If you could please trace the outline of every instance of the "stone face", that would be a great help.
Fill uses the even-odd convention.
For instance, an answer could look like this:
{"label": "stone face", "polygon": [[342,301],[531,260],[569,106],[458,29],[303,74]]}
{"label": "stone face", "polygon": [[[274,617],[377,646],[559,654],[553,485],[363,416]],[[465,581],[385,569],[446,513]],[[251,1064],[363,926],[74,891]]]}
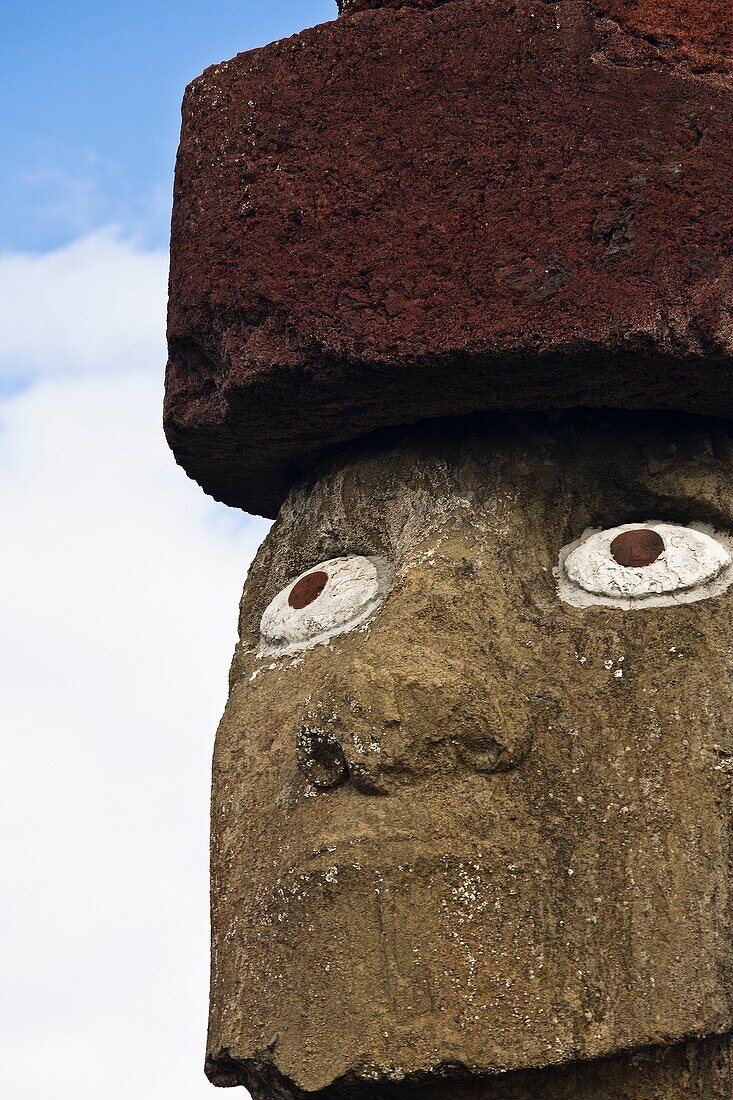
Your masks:
{"label": "stone face", "polygon": [[[559,597],[555,572],[561,550],[591,528],[612,529],[650,517],[676,525],[708,524],[713,531],[733,530],[733,438],[728,427],[682,416],[578,412],[552,416],[475,418],[424,426],[353,446],[292,491],[251,569],[241,604],[240,638],[215,749],[212,820],[212,985],[207,1070],[215,1084],[246,1084],[256,1097],[542,1100],[727,1100],[733,1089],[728,1034],[733,1026],[733,931],[731,924],[733,588],[696,603],[624,611],[602,606],[573,607]],[[261,617],[280,592],[284,609],[300,575],[329,572],[348,555],[389,563],[388,588],[367,622],[355,593],[353,628],[294,652],[260,636]],[[328,580],[308,609],[330,598]],[[348,590],[337,590],[342,625]]]}
{"label": "stone face", "polygon": [[[438,6],[371,11],[340,19],[207,70],[187,91],[175,189],[165,424],[177,460],[209,492],[228,503],[273,516],[289,488],[330,447],[380,427],[484,409],[589,406],[676,408],[728,416],[733,412],[731,285],[733,107],[730,72],[722,65],[731,30],[729,6],[684,7],[700,42],[671,42],[681,6],[608,0],[609,19],[584,2],[458,0]],[[693,65],[690,50],[709,58]]]}

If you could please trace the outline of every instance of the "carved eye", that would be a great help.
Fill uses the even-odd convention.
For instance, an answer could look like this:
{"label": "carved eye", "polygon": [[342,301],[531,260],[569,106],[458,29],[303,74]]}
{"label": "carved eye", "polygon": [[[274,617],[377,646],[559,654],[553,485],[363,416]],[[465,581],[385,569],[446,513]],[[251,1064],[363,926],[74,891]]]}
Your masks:
{"label": "carved eye", "polygon": [[261,621],[260,653],[290,652],[317,644],[364,623],[382,602],[391,581],[391,569],[384,558],[355,556],[330,559],[303,573],[278,593],[264,612]]}
{"label": "carved eye", "polygon": [[581,606],[597,603],[626,608],[648,605],[661,606],[704,599],[722,592],[733,580],[732,558],[729,552],[730,540],[701,525],[685,526],[656,522],[629,524],[610,529],[586,533],[580,541],[564,549],[560,561],[560,596],[568,602]]}

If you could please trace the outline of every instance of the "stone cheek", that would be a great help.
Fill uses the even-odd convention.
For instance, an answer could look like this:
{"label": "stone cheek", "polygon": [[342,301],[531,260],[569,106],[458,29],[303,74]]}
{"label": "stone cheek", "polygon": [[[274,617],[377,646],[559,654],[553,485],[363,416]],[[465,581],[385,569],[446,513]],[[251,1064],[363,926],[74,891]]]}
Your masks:
{"label": "stone cheek", "polygon": [[[733,954],[728,897],[731,826],[729,716],[733,623],[729,592],[695,605],[636,613],[569,606],[558,598],[552,569],[561,546],[601,516],[608,525],[628,512],[651,514],[654,493],[677,513],[718,511],[718,523],[732,529],[731,451],[724,437],[688,437],[676,421],[666,433],[658,418],[640,462],[638,425],[568,422],[538,433],[536,425],[447,436],[445,426],[392,449],[356,451],[290,498],[251,571],[242,606],[242,640],[233,665],[230,699],[216,739],[213,798],[213,972],[208,1072],[218,1084],[245,1083],[258,1096],[300,1097],[304,1089],[336,1098],[340,1080],[376,1096],[407,1074],[434,1076],[445,1065],[475,1073],[548,1067],[726,1031],[733,1025]],[[260,616],[273,595],[313,564],[353,549],[392,560],[395,576],[386,601],[366,627],[283,659],[258,657]],[[496,1092],[495,1096],[583,1097],[579,1075],[573,1092]],[[634,1100],[682,1098],[670,1085],[667,1093],[639,1088]],[[614,1089],[587,1094],[611,1100],[629,1083],[620,1067]]]}
{"label": "stone cheek", "polygon": [[654,37],[600,16],[585,2],[456,0],[436,7],[372,11],[335,21],[209,69],[191,85],[186,96],[174,198],[166,432],[179,461],[214,497],[273,516],[291,484],[330,446],[380,427],[484,409],[585,406],[674,407],[725,416],[733,413],[730,322],[733,147],[731,80],[721,73],[694,73]]}

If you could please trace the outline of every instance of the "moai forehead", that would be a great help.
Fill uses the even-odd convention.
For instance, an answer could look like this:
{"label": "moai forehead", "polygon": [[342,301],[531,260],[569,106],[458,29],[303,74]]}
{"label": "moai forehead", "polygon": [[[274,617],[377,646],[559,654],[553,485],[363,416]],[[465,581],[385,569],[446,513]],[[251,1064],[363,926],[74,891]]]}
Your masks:
{"label": "moai forehead", "polygon": [[[241,606],[241,640],[232,666],[230,698],[215,743],[213,806],[213,950],[208,1072],[216,1083],[245,1083],[264,1095],[297,1096],[302,1089],[333,1097],[350,1081],[393,1083],[413,1075],[531,1069],[727,1031],[731,1026],[732,952],[729,899],[732,747],[730,739],[733,588],[676,606],[574,606],[558,592],[560,552],[586,531],[659,520],[680,528],[702,523],[722,547],[733,526],[733,443],[725,428],[662,418],[578,414],[551,425],[541,419],[417,429],[400,443],[380,442],[333,460],[318,479],[294,490],[250,571]],[[262,639],[263,614],[281,594],[285,606],[296,581],[352,557],[380,563],[382,588],[361,591],[354,621],[330,637],[272,652],[281,624]],[[328,585],[297,614],[327,597]],[[358,617],[371,591],[373,611]]]}

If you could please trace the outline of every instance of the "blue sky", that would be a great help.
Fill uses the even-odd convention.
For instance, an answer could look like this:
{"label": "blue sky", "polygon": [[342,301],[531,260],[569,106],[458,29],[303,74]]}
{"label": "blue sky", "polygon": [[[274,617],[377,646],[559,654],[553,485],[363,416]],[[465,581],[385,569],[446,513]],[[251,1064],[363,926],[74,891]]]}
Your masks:
{"label": "blue sky", "polygon": [[166,243],[172,166],[178,135],[180,102],[184,86],[208,65],[336,16],[335,0],[133,0],[111,3],[88,0],[31,0],[24,4],[6,4],[2,15],[0,146],[3,150],[0,178],[0,248],[40,250],[59,245],[102,225],[116,224],[150,245]]}
{"label": "blue sky", "polygon": [[169,210],[181,96],[186,83],[209,64],[336,15],[332,0],[149,1],[112,4],[58,1],[5,5],[1,27],[0,310],[0,705],[3,766],[0,770],[0,898],[4,949],[0,956],[0,1097],[10,1100],[200,1100],[217,1095],[203,1076],[208,977],[208,808],[212,743],[225,700],[242,583],[269,523],[215,503],[180,471],[166,445],[161,427]]}

